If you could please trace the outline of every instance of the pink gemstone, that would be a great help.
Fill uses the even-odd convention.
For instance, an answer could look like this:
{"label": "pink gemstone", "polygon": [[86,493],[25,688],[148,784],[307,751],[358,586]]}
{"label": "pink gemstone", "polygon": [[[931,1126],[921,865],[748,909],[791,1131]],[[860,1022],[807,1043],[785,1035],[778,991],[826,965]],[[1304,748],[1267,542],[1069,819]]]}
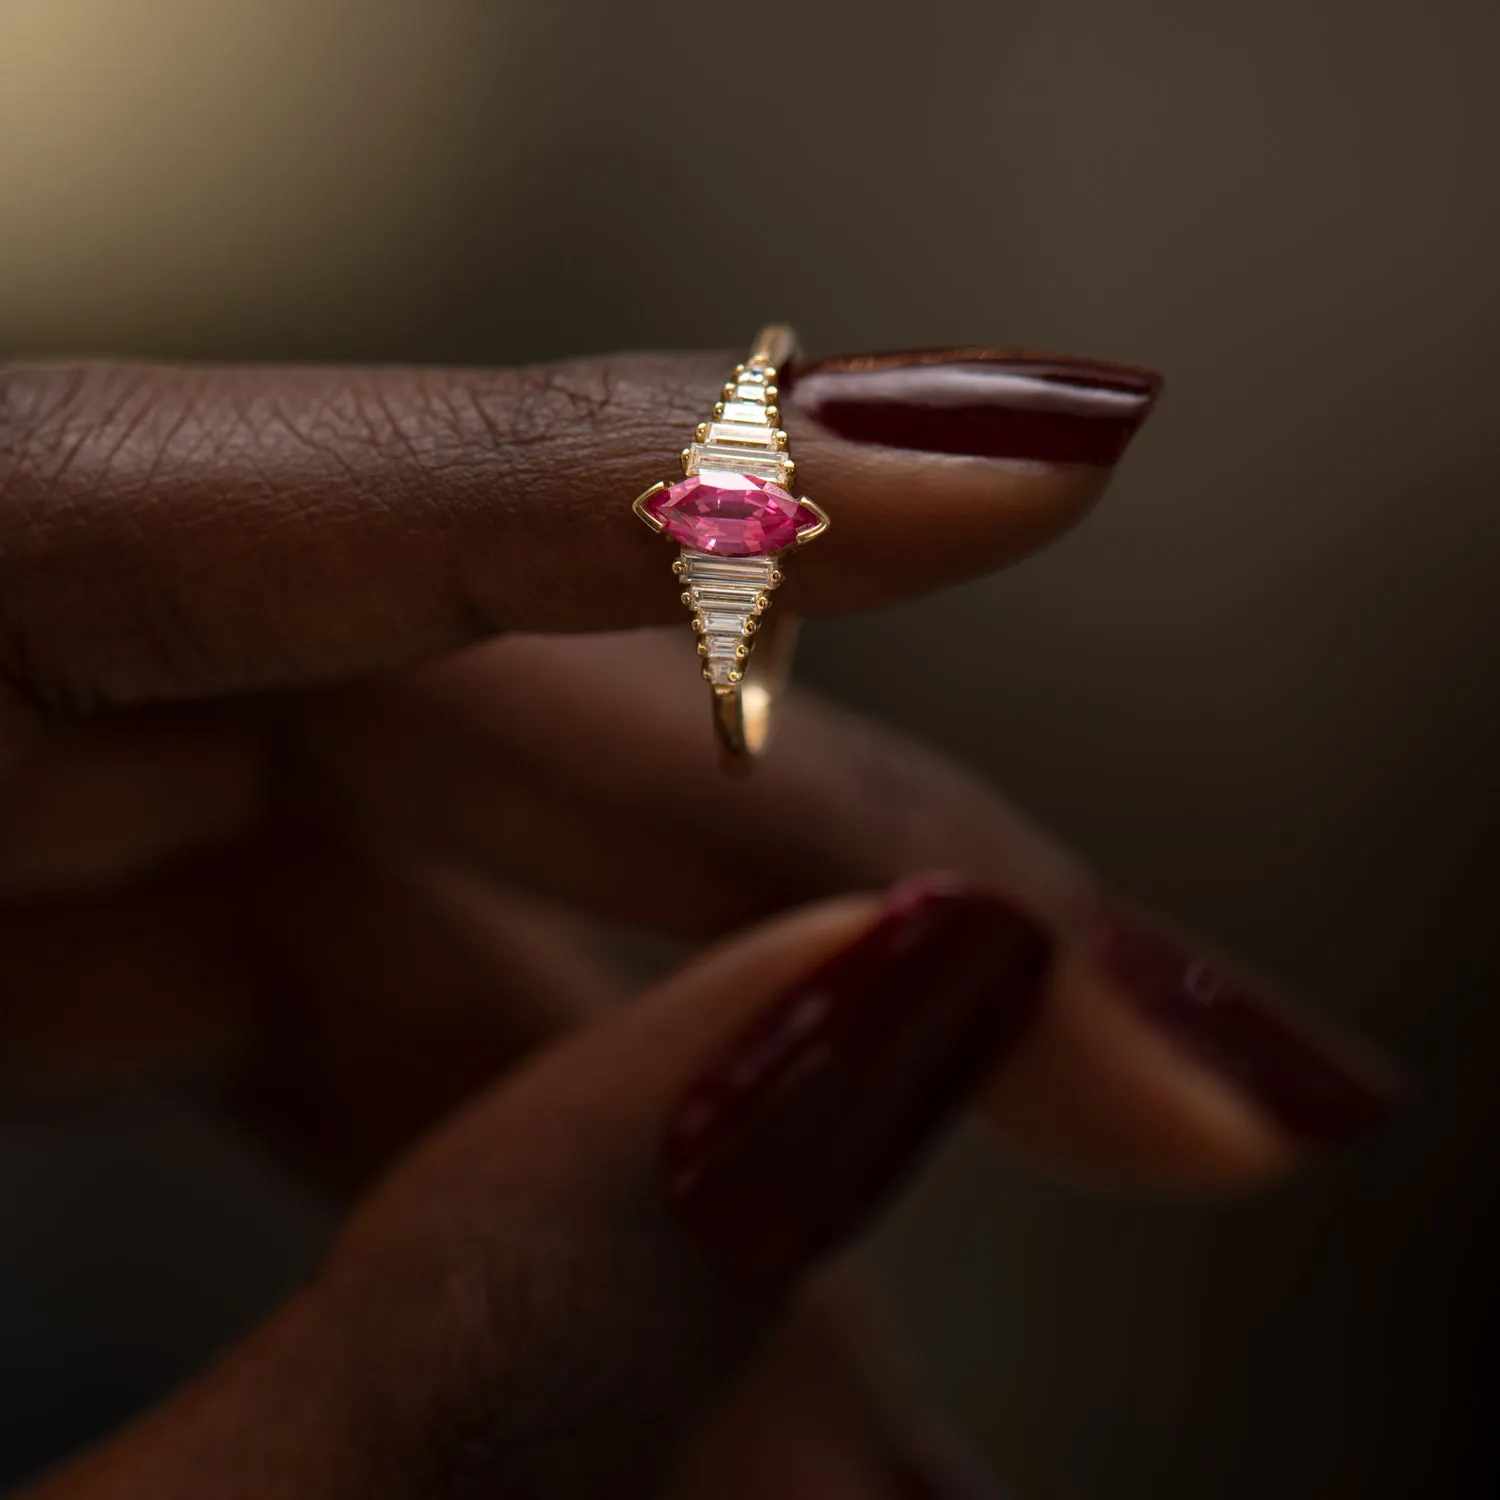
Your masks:
{"label": "pink gemstone", "polygon": [[721,471],[707,471],[676,483],[645,502],[645,509],[660,520],[666,533],[686,547],[724,556],[750,556],[777,552],[793,544],[800,530],[817,524],[817,517],[779,485],[744,474]]}

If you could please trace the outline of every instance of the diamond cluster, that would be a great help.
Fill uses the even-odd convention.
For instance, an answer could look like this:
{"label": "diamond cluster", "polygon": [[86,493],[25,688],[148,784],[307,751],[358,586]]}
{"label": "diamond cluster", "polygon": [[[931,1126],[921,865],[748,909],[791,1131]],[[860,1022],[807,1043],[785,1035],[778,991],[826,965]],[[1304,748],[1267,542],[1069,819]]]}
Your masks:
{"label": "diamond cluster", "polygon": [[782,581],[773,556],[720,557],[685,548],[673,569],[684,582],[683,602],[694,611],[694,628],[699,634],[699,652],[705,659],[704,676],[715,685],[730,685],[740,680],[761,617],[769,603],[769,593]]}

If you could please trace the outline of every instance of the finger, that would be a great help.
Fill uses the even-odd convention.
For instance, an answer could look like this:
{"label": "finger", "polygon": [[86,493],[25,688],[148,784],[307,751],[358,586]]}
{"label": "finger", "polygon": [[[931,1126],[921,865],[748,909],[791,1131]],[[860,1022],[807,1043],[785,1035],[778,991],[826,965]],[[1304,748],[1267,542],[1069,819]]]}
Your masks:
{"label": "finger", "polygon": [[54,899],[9,900],[0,905],[0,1099],[6,1108],[43,1106],[151,1079],[212,1074],[240,1059],[250,1033],[255,991],[232,937],[221,871],[200,862],[167,870],[125,889]]}
{"label": "finger", "polygon": [[[240,370],[99,364],[13,367],[0,373],[0,596],[5,608],[3,680],[41,705],[66,708],[319,681],[371,671],[459,645],[496,630],[577,630],[671,619],[677,609],[664,546],[631,516],[630,501],[655,479],[672,476],[678,451],[711,406],[726,371],[724,356],[622,356],[510,371]],[[1047,363],[1017,377],[1014,361],[994,360],[989,402],[962,408],[990,443],[935,437],[939,452],[910,448],[914,429],[899,420],[843,438],[786,403],[800,478],[837,517],[826,543],[809,550],[791,602],[807,609],[845,609],[887,602],[1000,565],[1067,525],[1098,495],[1121,443],[1101,449],[1092,429],[1133,430],[1154,398],[1155,379],[1121,368]],[[1075,400],[1075,447],[1033,457],[1016,411],[1092,392],[1104,399],[1104,414]],[[813,383],[813,411],[837,424],[840,380],[868,380],[868,372],[822,368]],[[955,351],[954,370],[974,369],[975,351]],[[920,399],[952,408],[952,390]]]}
{"label": "finger", "polygon": [[[1046,923],[1065,955],[1045,1018],[1008,1095],[991,1106],[1015,1142],[1052,1165],[1092,1179],[1200,1187],[1250,1183],[1297,1164],[1310,1150],[1364,1134],[1387,1114],[1392,1095],[1388,1072],[1196,947],[1148,935],[1124,944],[1101,937],[1102,898],[1082,865],[967,774],[898,736],[803,700],[790,702],[777,746],[750,782],[727,783],[705,751],[699,684],[667,643],[636,636],[588,641],[511,640],[397,682],[328,701],[303,715],[298,774],[320,809],[401,858],[465,863],[483,875],[659,928],[701,936],[811,897],[878,885],[911,870],[944,866],[1010,896]],[[123,774],[89,777],[86,798],[59,781],[46,801],[68,813],[81,804],[109,850],[121,849],[101,786],[123,802],[118,824],[133,829],[155,786],[219,787],[222,777],[178,774],[183,712],[172,712],[164,768],[147,774],[137,795]],[[303,970],[309,1016],[320,1016],[319,995],[348,996],[343,1024],[357,1027],[360,986],[314,964]],[[537,1039],[510,1035],[508,988],[479,975],[474,1009],[507,1033],[506,1058]],[[367,1083],[346,1101],[341,1128],[386,1117],[377,1073],[344,1070]],[[447,1097],[470,1087],[487,1049],[464,1046]],[[56,867],[77,819],[67,816],[36,844]],[[362,930],[415,937],[415,925],[391,911]],[[444,939],[417,966],[437,975],[462,948]],[[358,933],[307,949],[356,957],[369,945]],[[121,1024],[120,989],[111,987],[97,1008]],[[410,987],[389,1000],[392,1017],[411,1011]],[[217,826],[223,804],[207,798],[203,828]],[[24,962],[33,945],[23,930],[11,963]],[[324,1060],[340,1057],[338,1034],[329,1031]],[[98,855],[74,850],[84,869],[98,868]],[[405,1139],[408,1121],[369,1160]],[[377,977],[392,983],[401,970],[387,964]],[[323,909],[310,892],[301,912]]]}
{"label": "finger", "polygon": [[[280,860],[276,895],[255,931],[259,960],[277,975],[278,992],[270,1029],[261,1026],[256,1061],[235,1099],[303,1161],[344,1185],[358,1181],[467,1095],[498,1076],[529,1050],[614,1006],[622,991],[575,920],[434,864],[396,866],[320,839],[315,859],[304,838]],[[964,1493],[948,1429],[930,1410],[863,1297],[846,1283],[827,1282],[802,1299],[711,1414],[669,1489],[673,1497],[776,1494],[813,1500],[909,1500],[921,1484],[936,1494]]]}
{"label": "finger", "polygon": [[283,831],[255,864],[264,882],[255,894],[242,885],[244,962],[260,977],[256,1024],[236,1074],[232,1103],[310,1169],[340,1188],[357,1187],[457,1104],[492,1083],[543,1044],[617,1006],[626,994],[625,984],[590,925],[570,914],[429,860],[383,860],[321,828]]}
{"label": "finger", "polygon": [[728,782],[705,753],[699,687],[669,644],[636,636],[590,641],[513,640],[470,654],[374,692],[326,703],[309,718],[307,748],[328,778],[319,795],[374,838],[416,845],[617,915],[677,932],[707,934],[800,901],[885,883],[922,868],[946,868],[1010,897],[1046,925],[1063,956],[1038,1036],[1014,1065],[1019,1082],[991,1107],[1012,1139],[1050,1164],[1093,1179],[1200,1187],[1249,1183],[1294,1166],[1310,1151],[1365,1134],[1387,1116],[1393,1095],[1387,1071],[1197,945],[1166,937],[1106,901],[1082,862],[1016,813],[974,777],[902,737],[804,699],[788,702],[777,742],[751,779]]}
{"label": "finger", "polygon": [[22,898],[71,895],[117,886],[224,845],[266,819],[273,767],[271,724],[267,715],[227,710],[224,705],[172,705],[125,711],[56,726],[0,780],[0,894]]}
{"label": "finger", "polygon": [[748,779],[726,779],[714,755],[701,683],[677,633],[635,633],[574,639],[510,638],[387,682],[308,701],[290,741],[317,800],[371,839],[426,848],[609,914],[689,936],[712,935],[807,899],[884,884],[916,869],[974,867],[1003,888],[1025,889],[1030,905],[1061,921],[1089,887],[1082,865],[959,766],[902,736],[798,694],[784,704],[773,746]]}
{"label": "finger", "polygon": [[[336,860],[355,867],[349,877],[330,881],[335,858],[287,861],[289,877],[277,903],[276,966],[297,978],[256,1087],[261,1106],[272,1106],[281,1137],[295,1118],[303,1126],[293,1137],[304,1159],[310,1147],[345,1174],[383,1163],[389,1152],[533,1047],[611,1009],[623,994],[589,944],[581,923],[443,867],[394,868],[350,851]],[[669,1500],[775,1494],[790,1500],[910,1500],[917,1494],[978,1500],[974,1463],[920,1389],[863,1289],[842,1278],[821,1278],[770,1337],[703,1425],[669,1486]]]}
{"label": "finger", "polygon": [[168,866],[126,887],[0,903],[0,1096],[8,1103],[43,1103],[163,1077],[215,1077],[235,1107],[294,1154],[300,1165],[346,1187],[380,1166],[418,1132],[543,1042],[620,1002],[624,986],[596,935],[578,918],[430,861],[377,859],[327,828],[284,822],[245,847]]}
{"label": "finger", "polygon": [[791,1500],[909,1500],[883,1413],[876,1415],[860,1364],[848,1358],[838,1337],[804,1313],[775,1330],[753,1364],[719,1408],[713,1411],[667,1491],[668,1500],[753,1500],[772,1494]]}
{"label": "finger", "polygon": [[728,1391],[792,1286],[851,1237],[914,1165],[979,1076],[1001,1061],[1033,1015],[1048,951],[1036,930],[1000,902],[936,887],[885,905],[854,901],[801,913],[719,950],[604,1024],[586,1030],[467,1114],[406,1162],[352,1224],[315,1285],[258,1338],[140,1427],[39,1492],[52,1500],[122,1493],[187,1496],[211,1474],[228,1495],[441,1497],[483,1493],[654,1496],[712,1400]]}
{"label": "finger", "polygon": [[845,1276],[824,1277],[771,1332],[755,1359],[707,1419],[674,1472],[665,1500],[759,1500],[768,1494],[791,1500],[981,1500],[992,1493],[981,1466],[920,1388],[866,1299]]}
{"label": "finger", "polygon": [[[1397,1070],[1363,1041],[1345,1034],[1263,978],[1118,899],[1101,896],[1083,915],[1057,979],[1057,1004],[1049,1008],[1028,1051],[1031,1067],[1023,1072],[1018,1058],[1010,1089],[990,1100],[996,1120],[1021,1132],[1042,1154],[1069,1157],[1078,1141],[1112,1137],[1116,1169],[1128,1177],[1147,1161],[1159,1178],[1193,1186],[1265,1176],[1298,1163],[1309,1152],[1358,1141],[1386,1124],[1406,1094]],[[1058,1089],[1077,1090],[1072,1121],[1057,1106]],[[1165,1068],[1173,1069],[1174,1088],[1154,1089]]]}

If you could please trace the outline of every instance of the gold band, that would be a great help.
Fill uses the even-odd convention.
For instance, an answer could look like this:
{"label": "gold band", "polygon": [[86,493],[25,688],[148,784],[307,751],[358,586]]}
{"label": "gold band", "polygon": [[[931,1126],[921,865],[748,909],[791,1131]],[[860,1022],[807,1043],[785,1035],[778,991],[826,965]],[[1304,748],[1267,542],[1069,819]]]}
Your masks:
{"label": "gold band", "polygon": [[740,682],[713,687],[713,720],[727,768],[738,771],[747,770],[753,758],[763,750],[769,740],[773,710],[789,680],[801,619],[788,613],[779,614],[758,632],[758,644],[748,659]]}
{"label": "gold band", "polygon": [[767,324],[760,329],[745,361],[746,366],[760,365],[768,367],[768,373],[774,379],[774,372],[788,366],[797,352],[797,340],[794,331],[787,324]]}

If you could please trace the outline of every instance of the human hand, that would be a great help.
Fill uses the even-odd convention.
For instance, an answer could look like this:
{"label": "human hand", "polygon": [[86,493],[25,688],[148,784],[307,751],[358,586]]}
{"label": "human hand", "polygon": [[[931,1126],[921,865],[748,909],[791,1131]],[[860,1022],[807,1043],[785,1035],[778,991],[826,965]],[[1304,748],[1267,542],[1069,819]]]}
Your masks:
{"label": "human hand", "polygon": [[[980,924],[988,933],[1045,931],[1046,994],[1012,982],[1014,1030],[969,1052],[995,1074],[937,1069],[944,1108],[972,1088],[1011,1140],[1054,1166],[1130,1180],[1229,1185],[1285,1169],[1312,1144],[1358,1132],[1383,1112],[1381,1087],[1358,1062],[1099,896],[1083,869],[967,776],[906,742],[806,700],[784,709],[777,747],[749,783],[726,783],[713,762],[695,676],[669,642],[642,637],[482,639],[495,633],[606,629],[675,618],[658,546],[638,529],[627,503],[692,427],[723,361],[648,357],[498,374],[36,367],[0,377],[0,588],[6,623],[0,726],[0,954],[9,1085],[58,1089],[213,1055],[234,1073],[244,1103],[320,1164],[362,1178],[441,1114],[580,1017],[609,1013],[625,987],[586,940],[599,916],[702,941],[779,910],[935,868],[1008,899]],[[423,1147],[362,1212],[320,1282],[217,1373],[68,1478],[55,1493],[234,1493],[354,1493],[582,1492],[604,1480],[648,1493],[695,1433],[722,1490],[752,1461],[734,1414],[796,1388],[765,1300],[669,1202],[655,1147],[686,1089],[746,1020],[872,919],[872,899],[856,897],[750,934],[528,1068]],[[1108,441],[1099,417],[1026,418],[1037,369],[992,361],[999,396],[966,426],[860,388],[867,361],[804,374],[787,414],[804,474],[838,525],[798,566],[787,603],[810,611],[873,605],[1003,564],[1061,531],[1093,501],[1148,394]],[[844,1236],[929,1132],[936,1114],[895,1126],[860,1201],[777,1276],[775,1292]],[[1062,365],[1049,379],[1077,404],[1125,375]],[[771,1459],[792,1494],[809,1444]],[[900,1068],[871,1096],[900,1102]]]}

